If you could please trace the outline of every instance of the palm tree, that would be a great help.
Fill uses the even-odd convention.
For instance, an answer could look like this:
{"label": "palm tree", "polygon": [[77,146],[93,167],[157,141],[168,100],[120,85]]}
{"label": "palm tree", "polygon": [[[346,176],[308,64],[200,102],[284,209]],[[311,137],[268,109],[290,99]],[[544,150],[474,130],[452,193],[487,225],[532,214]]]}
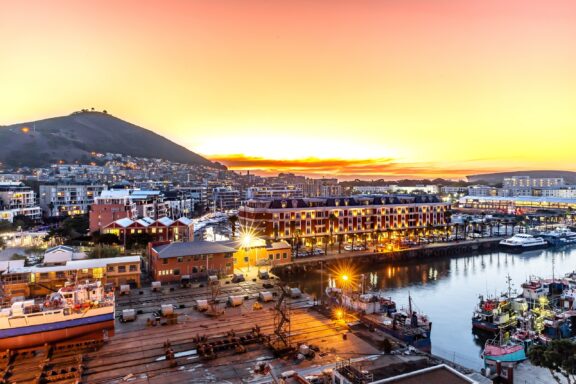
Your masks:
{"label": "palm tree", "polygon": [[338,252],[340,255],[341,251],[341,247],[344,237],[344,235],[342,234],[338,234]]}
{"label": "palm tree", "polygon": [[300,241],[301,230],[299,229],[298,229],[293,232],[294,239],[295,237],[295,241],[294,248],[295,246],[296,256],[298,256],[299,255]]}
{"label": "palm tree", "polygon": [[332,212],[331,212],[328,218],[329,226],[330,238],[332,241],[334,229],[334,225],[338,222],[338,217]]}
{"label": "palm tree", "polygon": [[331,237],[329,235],[325,235],[323,236],[324,246],[324,252],[326,256],[328,248],[328,244],[329,242]]}
{"label": "palm tree", "polygon": [[236,216],[235,214],[228,217],[228,220],[231,225],[232,237],[234,240],[235,236],[236,228],[236,224],[239,219],[237,215]]}

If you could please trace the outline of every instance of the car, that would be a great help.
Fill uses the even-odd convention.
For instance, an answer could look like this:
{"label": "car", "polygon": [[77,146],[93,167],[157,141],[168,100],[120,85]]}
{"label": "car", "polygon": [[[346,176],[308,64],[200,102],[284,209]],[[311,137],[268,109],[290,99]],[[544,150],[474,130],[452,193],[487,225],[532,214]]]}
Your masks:
{"label": "car", "polygon": [[324,251],[322,249],[318,248],[317,248],[313,250],[313,254],[316,255],[323,255],[324,253]]}
{"label": "car", "polygon": [[344,248],[344,250],[348,251],[352,251],[353,249],[354,248],[350,245],[345,245]]}

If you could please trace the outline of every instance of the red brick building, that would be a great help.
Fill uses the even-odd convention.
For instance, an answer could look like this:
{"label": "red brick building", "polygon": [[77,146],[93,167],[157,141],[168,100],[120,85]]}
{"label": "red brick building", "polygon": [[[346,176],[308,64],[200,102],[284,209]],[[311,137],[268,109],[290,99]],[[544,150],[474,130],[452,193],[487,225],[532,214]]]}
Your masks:
{"label": "red brick building", "polygon": [[228,275],[234,273],[234,264],[233,257],[235,248],[217,242],[197,241],[192,242],[176,242],[172,243],[166,242],[150,243],[148,248],[150,264],[150,270],[153,280],[164,282],[173,282],[180,281],[182,275],[190,275],[191,279],[205,277],[208,275]]}
{"label": "red brick building", "polygon": [[190,219],[183,217],[175,220],[165,217],[157,220],[153,220],[149,218],[145,218],[136,220],[132,220],[127,218],[117,220],[103,227],[100,233],[107,234],[113,234],[117,235],[121,242],[125,242],[127,237],[131,235],[146,233],[150,235],[154,241],[188,241],[194,238],[194,232],[193,223]]}

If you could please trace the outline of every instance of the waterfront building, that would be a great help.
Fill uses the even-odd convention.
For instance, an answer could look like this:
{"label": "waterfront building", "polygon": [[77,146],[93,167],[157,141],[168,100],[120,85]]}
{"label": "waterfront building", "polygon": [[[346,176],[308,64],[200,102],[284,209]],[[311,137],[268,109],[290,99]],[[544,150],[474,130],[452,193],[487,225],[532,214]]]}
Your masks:
{"label": "waterfront building", "polygon": [[344,242],[351,241],[365,235],[370,239],[378,237],[383,232],[395,232],[447,226],[450,203],[444,203],[436,195],[378,195],[374,196],[364,196],[329,198],[287,199],[251,199],[239,211],[239,220],[241,227],[253,229],[263,240],[293,240],[297,238],[304,240],[306,246],[312,243],[321,244],[327,241],[333,243],[342,237]]}
{"label": "waterfront building", "polygon": [[353,191],[362,194],[371,194],[394,193],[415,193],[438,194],[440,191],[438,185],[427,185],[405,186],[401,186],[393,184],[388,185],[380,186],[357,186],[353,187]]}
{"label": "waterfront building", "polygon": [[44,184],[39,186],[39,202],[44,216],[49,217],[74,216],[88,213],[90,205],[94,203],[95,197],[100,195],[107,187],[101,184],[77,183],[56,183],[54,184]]}
{"label": "waterfront building", "polygon": [[576,210],[576,198],[558,198],[554,197],[522,196],[511,197],[495,196],[465,196],[460,198],[458,204],[459,208],[473,210],[488,212],[494,212],[512,214],[519,214],[534,213],[539,210],[554,210],[560,212],[564,212],[570,210]]}
{"label": "waterfront building", "polygon": [[0,279],[3,293],[8,297],[16,297],[43,296],[61,288],[69,281],[100,280],[103,284],[110,283],[115,287],[125,284],[140,288],[141,256],[122,256],[120,257],[95,259],[75,260],[66,261],[65,264],[49,265],[42,264],[29,267],[15,267],[11,265],[1,272]]}
{"label": "waterfront building", "polygon": [[36,194],[30,187],[26,186],[20,182],[2,182],[0,185],[0,220],[13,222],[15,216],[25,216],[35,221],[40,220],[41,216],[41,209],[36,203]]}
{"label": "waterfront building", "polygon": [[218,242],[198,241],[192,242],[164,242],[150,243],[148,248],[150,264],[150,272],[153,280],[164,282],[175,282],[179,281],[183,275],[189,275],[192,279],[204,277],[210,275],[218,275],[222,276],[232,274],[234,270],[233,255],[236,249]]}

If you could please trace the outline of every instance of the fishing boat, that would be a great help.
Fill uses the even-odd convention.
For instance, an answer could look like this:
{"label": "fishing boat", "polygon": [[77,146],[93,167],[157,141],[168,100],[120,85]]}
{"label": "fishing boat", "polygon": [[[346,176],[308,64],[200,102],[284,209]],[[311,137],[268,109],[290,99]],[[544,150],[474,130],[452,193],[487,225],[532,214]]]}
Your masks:
{"label": "fishing boat", "polygon": [[10,307],[0,309],[0,350],[26,348],[51,343],[82,336],[86,334],[114,328],[115,303],[114,292],[103,287],[100,280],[92,283],[78,284],[68,283],[57,291],[49,295],[42,301],[29,300],[13,302]]}
{"label": "fishing boat", "polygon": [[511,252],[521,252],[529,250],[544,248],[548,246],[548,242],[541,237],[535,237],[529,234],[517,234],[509,238],[501,241],[500,240],[499,246],[504,250]]}
{"label": "fishing boat", "polygon": [[472,326],[474,330],[497,334],[501,330],[510,329],[516,326],[517,321],[516,316],[516,312],[513,310],[511,301],[505,297],[501,297],[496,299],[492,298],[484,299],[484,296],[479,296],[480,301],[478,306],[474,312],[472,319]]}
{"label": "fishing boat", "polygon": [[505,340],[501,332],[498,337],[486,341],[482,354],[483,360],[506,362],[519,362],[527,359],[524,344],[511,339]]}
{"label": "fishing boat", "polygon": [[393,312],[389,311],[390,307],[390,303],[384,298],[380,313],[361,314],[360,319],[365,324],[389,334],[405,343],[423,351],[431,352],[431,337],[432,325],[427,316],[414,310],[411,297],[409,295],[409,305],[406,310],[402,309]]}

